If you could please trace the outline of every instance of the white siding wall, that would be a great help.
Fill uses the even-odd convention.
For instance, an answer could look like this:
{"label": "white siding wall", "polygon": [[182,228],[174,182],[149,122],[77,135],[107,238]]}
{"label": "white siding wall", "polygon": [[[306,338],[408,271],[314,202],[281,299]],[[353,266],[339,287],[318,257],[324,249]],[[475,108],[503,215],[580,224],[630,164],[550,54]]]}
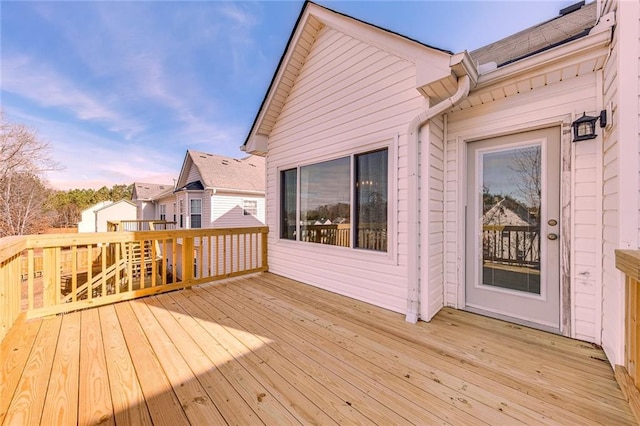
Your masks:
{"label": "white siding wall", "polygon": [[421,318],[427,320],[432,318],[443,305],[444,301],[443,285],[444,281],[444,182],[444,122],[442,116],[432,119],[422,130],[422,142],[420,148],[420,192],[421,196],[420,205],[421,216],[420,249],[421,302]]}
{"label": "white siding wall", "polygon": [[160,221],[160,205],[165,205],[166,221],[174,221],[174,203],[176,203],[176,198],[174,193],[163,198],[156,200],[156,214],[155,219]]}
{"label": "white siding wall", "polygon": [[187,176],[187,183],[197,182],[198,181],[202,181],[201,175],[199,173],[197,168],[191,164],[188,175]]}
{"label": "white siding wall", "polygon": [[136,206],[127,202],[116,202],[105,207],[97,211],[96,218],[96,232],[107,232],[107,222],[110,221],[114,222],[124,220],[136,220]]}
{"label": "white siding wall", "polygon": [[[228,228],[245,227],[262,226],[265,222],[265,206],[264,197],[248,196],[228,194],[216,194],[211,197],[211,227],[218,228]],[[257,215],[244,215],[244,200],[251,200],[257,202]]]}
{"label": "white siding wall", "polygon": [[[318,36],[269,138],[269,153],[267,157],[267,196],[270,201],[267,212],[267,223],[271,230],[269,234],[269,271],[400,312],[406,312],[407,280],[407,156],[408,124],[418,113],[423,102],[415,88],[415,68],[413,64],[325,26]],[[391,170],[393,192],[390,196],[393,209],[389,246],[391,255],[316,244],[279,240],[279,193],[278,189],[279,171],[306,163],[327,160],[362,150],[381,143],[388,143],[393,166]]]}
{"label": "white siding wall", "polygon": [[156,215],[156,204],[150,201],[144,201],[141,203],[140,210],[140,219],[143,220],[151,220],[155,219]]}
{"label": "white siding wall", "polygon": [[640,220],[638,211],[640,194],[638,195],[640,166],[639,151],[639,112],[640,71],[638,46],[640,45],[640,6],[639,2],[612,1],[612,9],[616,11],[617,26],[614,36],[612,52],[605,66],[604,79],[604,105],[612,104],[613,115],[610,120],[613,125],[610,131],[606,132],[603,147],[603,210],[602,253],[603,270],[602,275],[603,287],[602,344],[611,364],[624,364],[624,281],[622,273],[615,268],[615,249],[637,249],[640,238],[638,227]]}
{"label": "white siding wall", "polygon": [[[571,114],[580,115],[585,111],[593,115],[599,110],[596,104],[596,78],[594,74],[568,80],[487,104],[450,114],[448,118],[448,137],[446,149],[446,196],[445,201],[446,223],[445,238],[446,244],[445,305],[463,307],[464,265],[464,195],[463,191],[466,166],[464,164],[465,140],[476,139],[526,130],[535,126],[559,124]],[[570,264],[572,293],[572,336],[594,342],[600,339],[599,321],[595,318],[600,314],[599,298],[600,292],[599,284],[600,262],[596,257],[597,252],[595,218],[601,212],[596,203],[598,191],[598,175],[602,172],[595,153],[596,147],[602,144],[601,137],[594,140],[571,144],[572,151],[570,161],[573,179],[568,187],[571,194],[572,215],[575,219],[569,230],[572,236],[572,247]]]}

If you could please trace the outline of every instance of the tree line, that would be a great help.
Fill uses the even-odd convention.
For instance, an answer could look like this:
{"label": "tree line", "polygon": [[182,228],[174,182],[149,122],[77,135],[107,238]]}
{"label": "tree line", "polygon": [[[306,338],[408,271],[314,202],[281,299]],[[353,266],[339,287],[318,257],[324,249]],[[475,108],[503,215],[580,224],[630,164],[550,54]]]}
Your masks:
{"label": "tree line", "polygon": [[110,188],[104,186],[97,190],[90,189],[54,190],[43,176],[47,172],[61,169],[60,165],[52,161],[50,144],[38,137],[37,132],[24,125],[7,121],[0,110],[0,237],[43,233],[50,228],[60,228],[76,226],[80,219],[81,212],[88,207],[101,201],[131,199],[133,185],[115,185]]}

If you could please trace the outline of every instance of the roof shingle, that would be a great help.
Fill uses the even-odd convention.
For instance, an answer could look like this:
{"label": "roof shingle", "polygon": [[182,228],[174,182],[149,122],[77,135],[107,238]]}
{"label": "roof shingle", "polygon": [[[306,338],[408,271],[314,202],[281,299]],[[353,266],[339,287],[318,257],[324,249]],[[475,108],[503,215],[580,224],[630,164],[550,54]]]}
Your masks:
{"label": "roof shingle", "polygon": [[189,150],[188,152],[195,166],[198,170],[205,188],[212,188],[230,190],[252,191],[265,192],[265,158],[257,156],[249,156],[242,159],[238,159],[195,151]]}
{"label": "roof shingle", "polygon": [[473,51],[469,54],[480,65],[495,62],[499,67],[580,37],[587,34],[590,29],[594,27],[596,20],[596,2],[592,2],[581,7],[574,11],[539,24]]}

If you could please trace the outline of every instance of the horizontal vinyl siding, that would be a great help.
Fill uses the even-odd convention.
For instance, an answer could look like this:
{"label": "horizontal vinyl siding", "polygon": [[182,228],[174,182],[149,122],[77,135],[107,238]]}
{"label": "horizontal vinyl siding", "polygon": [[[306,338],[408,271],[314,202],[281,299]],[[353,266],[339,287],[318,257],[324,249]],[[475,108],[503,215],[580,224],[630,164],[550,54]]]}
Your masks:
{"label": "horizontal vinyl siding", "polygon": [[599,251],[597,246],[600,239],[598,234],[599,230],[597,216],[601,212],[598,203],[600,189],[597,184],[597,176],[600,172],[597,162],[596,152],[598,143],[589,143],[576,143],[572,145],[573,151],[573,166],[572,203],[574,207],[572,220],[573,232],[573,260],[572,301],[575,311],[573,337],[583,340],[599,342],[599,321],[596,316],[600,311],[598,305],[593,303],[599,298],[599,274],[601,269],[600,260],[596,258]]}
{"label": "horizontal vinyl siding", "polygon": [[[464,287],[464,278],[459,268],[464,266],[464,194],[458,193],[465,183],[459,181],[466,173],[466,164],[459,164],[465,148],[463,139],[476,139],[504,133],[514,133],[541,122],[564,119],[568,114],[595,113],[597,109],[596,102],[596,79],[594,74],[558,83],[480,106],[450,114],[448,118],[448,130],[446,174],[446,238],[445,305],[458,306],[464,302],[457,295],[458,283]],[[598,237],[594,220],[599,211],[596,200],[600,190],[597,186],[597,174],[601,172],[595,153],[600,139],[572,144],[571,168],[574,176],[570,186],[573,220],[570,230],[572,234],[572,247],[570,268],[572,275],[572,294],[573,336],[593,342],[599,341],[599,331],[596,318],[599,313],[599,259],[596,259]]]}
{"label": "horizontal vinyl siding", "polygon": [[187,176],[187,183],[197,182],[198,181],[202,181],[202,179],[198,170],[194,165],[193,167],[193,162],[191,166],[191,167]]}
{"label": "horizontal vinyl siding", "polygon": [[620,190],[618,155],[619,148],[618,139],[618,67],[619,60],[618,53],[618,32],[615,32],[611,54],[604,68],[604,102],[613,104],[613,117],[611,117],[612,128],[604,136],[602,151],[603,173],[602,181],[603,185],[602,205],[603,209],[602,248],[602,279],[603,283],[602,300],[603,311],[602,318],[602,344],[604,349],[610,357],[612,362],[616,363],[614,355],[620,345],[620,333],[615,331],[619,326],[618,301],[620,297],[618,285],[620,285],[619,272],[615,267],[615,260],[614,251],[618,248],[619,234],[619,188]]}
{"label": "horizontal vinyl siding", "polygon": [[[272,272],[399,312],[405,312],[407,291],[407,187],[407,132],[409,121],[418,114],[422,102],[415,88],[415,66],[411,63],[382,51],[333,29],[326,27],[321,30],[294,85],[269,138],[269,152],[267,158],[267,196],[270,201],[267,209],[267,223],[270,227],[269,240],[269,267]],[[390,173],[397,178],[390,184],[394,192],[389,197],[398,201],[392,206],[394,212],[391,227],[395,231],[389,238],[389,249],[394,255],[307,243],[279,240],[278,211],[278,171],[300,165],[322,161],[364,151],[377,143],[389,143],[389,154],[395,167]],[[395,148],[393,140],[399,140]]]}
{"label": "horizontal vinyl siding", "polygon": [[624,276],[615,266],[615,249],[638,249],[640,239],[638,203],[640,196],[638,192],[640,165],[639,147],[640,135],[640,57],[638,47],[640,40],[640,6],[638,2],[612,1],[612,8],[616,13],[616,24],[611,53],[604,68],[604,103],[611,106],[612,116],[609,120],[612,126],[605,134],[603,146],[603,215],[602,254],[603,270],[602,277],[603,285],[602,346],[612,364],[624,364],[624,333]]}
{"label": "horizontal vinyl siding", "polygon": [[[215,195],[211,197],[211,227],[218,228],[231,228],[260,226],[264,226],[265,208],[264,197],[248,197],[237,195]],[[252,200],[257,202],[257,215],[244,215],[244,200]]]}
{"label": "horizontal vinyl siding", "polygon": [[429,120],[427,143],[421,143],[421,150],[428,150],[422,153],[421,157],[425,163],[421,165],[420,191],[421,195],[421,231],[425,235],[421,235],[421,273],[422,291],[423,295],[421,303],[428,304],[428,317],[434,316],[443,305],[444,301],[444,235],[444,138],[443,118],[439,116]]}

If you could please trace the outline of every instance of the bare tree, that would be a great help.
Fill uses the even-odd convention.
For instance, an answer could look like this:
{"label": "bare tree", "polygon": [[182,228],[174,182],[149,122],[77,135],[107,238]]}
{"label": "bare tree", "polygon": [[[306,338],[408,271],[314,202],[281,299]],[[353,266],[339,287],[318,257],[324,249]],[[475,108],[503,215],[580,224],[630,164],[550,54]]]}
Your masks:
{"label": "bare tree", "polygon": [[0,110],[0,237],[11,235],[19,235],[39,232],[48,224],[46,210],[46,202],[48,194],[48,190],[42,178],[43,172],[56,169],[56,163],[51,159],[49,144],[38,137],[36,132],[21,124],[8,122]]}
{"label": "bare tree", "polygon": [[44,184],[38,176],[28,173],[10,173],[0,180],[0,223],[0,236],[34,234],[41,233],[49,227],[53,220],[46,207],[51,191]]}
{"label": "bare tree", "polygon": [[540,208],[542,190],[541,186],[542,182],[541,171],[541,150],[539,146],[534,146],[519,150],[514,156],[512,164],[508,167],[516,172],[519,178],[516,181],[512,182],[528,207],[533,208]]}

